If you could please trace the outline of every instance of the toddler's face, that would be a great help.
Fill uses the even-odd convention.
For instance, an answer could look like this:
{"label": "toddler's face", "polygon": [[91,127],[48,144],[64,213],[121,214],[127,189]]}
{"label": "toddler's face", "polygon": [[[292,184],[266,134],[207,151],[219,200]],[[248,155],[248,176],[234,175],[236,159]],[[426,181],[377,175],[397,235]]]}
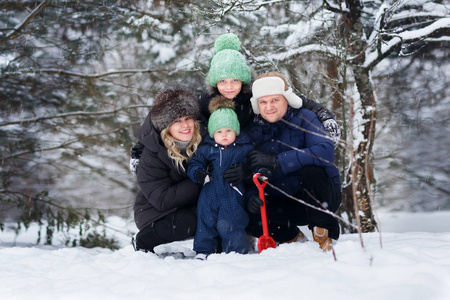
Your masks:
{"label": "toddler's face", "polygon": [[235,141],[236,137],[236,135],[235,131],[229,128],[221,128],[214,133],[214,141],[219,144],[223,146],[227,146],[231,144]]}

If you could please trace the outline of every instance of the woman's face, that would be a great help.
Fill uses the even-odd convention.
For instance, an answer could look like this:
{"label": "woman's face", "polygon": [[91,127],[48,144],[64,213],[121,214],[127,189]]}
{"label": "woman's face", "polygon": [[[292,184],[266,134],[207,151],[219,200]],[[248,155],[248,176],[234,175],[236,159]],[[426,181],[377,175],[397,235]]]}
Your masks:
{"label": "woman's face", "polygon": [[187,117],[182,117],[175,120],[169,127],[169,133],[177,140],[184,142],[190,141],[192,138],[194,133],[195,123],[193,118],[189,116],[185,116]]}
{"label": "woman's face", "polygon": [[224,79],[217,82],[217,88],[221,95],[230,100],[234,99],[240,92],[242,88],[242,83],[241,81],[237,79],[230,78],[228,79]]}

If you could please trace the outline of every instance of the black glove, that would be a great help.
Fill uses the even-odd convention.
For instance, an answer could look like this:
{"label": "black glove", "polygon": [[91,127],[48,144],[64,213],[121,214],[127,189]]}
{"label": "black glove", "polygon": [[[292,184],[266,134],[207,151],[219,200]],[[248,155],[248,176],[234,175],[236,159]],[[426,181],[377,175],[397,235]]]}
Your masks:
{"label": "black glove", "polygon": [[264,153],[256,150],[252,150],[247,156],[250,166],[251,170],[252,169],[256,167],[265,167],[273,169],[279,168],[279,164],[277,156]]}
{"label": "black glove", "polygon": [[141,142],[137,142],[131,149],[130,154],[131,154],[131,158],[136,159],[140,159],[142,152],[143,148],[145,147]]}
{"label": "black glove", "polygon": [[214,165],[213,165],[212,161],[208,161],[207,163],[206,170],[208,173],[209,174],[211,174],[212,173],[214,169]]}
{"label": "black glove", "polygon": [[260,212],[260,207],[263,206],[264,202],[256,195],[252,195],[248,200],[247,198],[246,207],[248,212],[251,213],[256,214]]}
{"label": "black glove", "polygon": [[195,176],[196,180],[200,182],[202,184],[204,184],[205,178],[209,175],[207,171],[203,169],[199,169],[201,170],[198,170]]}
{"label": "black glove", "polygon": [[[258,177],[258,178],[261,183],[263,182],[263,179],[270,179],[272,175],[272,172],[266,168],[260,168],[256,171],[262,176]],[[260,177],[265,177],[263,178]]]}
{"label": "black glove", "polygon": [[130,170],[133,175],[137,176],[139,162],[142,152],[142,151],[145,146],[140,142],[137,142],[130,150],[130,159],[129,166]]}
{"label": "black glove", "polygon": [[238,163],[234,164],[228,169],[224,172],[224,178],[227,183],[234,185],[250,179],[252,175],[250,170],[247,164],[241,163]]}

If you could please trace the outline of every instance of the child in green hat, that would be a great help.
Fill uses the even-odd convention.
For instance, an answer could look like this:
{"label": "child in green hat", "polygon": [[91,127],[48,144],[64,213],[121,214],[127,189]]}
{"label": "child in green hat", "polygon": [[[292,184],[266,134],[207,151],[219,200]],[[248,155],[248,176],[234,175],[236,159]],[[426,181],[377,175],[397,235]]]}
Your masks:
{"label": "child in green hat", "polygon": [[[247,213],[244,208],[243,186],[242,182],[234,186],[225,181],[223,174],[233,164],[246,162],[246,155],[253,147],[248,136],[240,131],[240,125],[234,109],[234,102],[224,97],[216,97],[210,104],[211,115],[208,122],[208,129],[209,135],[205,139],[188,165],[187,174],[194,182],[204,184],[198,201],[197,212],[197,229],[194,240],[194,249],[197,253],[197,259],[205,259],[210,254],[222,251],[227,252],[248,253],[250,245],[245,229],[249,221]],[[213,169],[210,174],[205,169],[210,161],[213,165]]]}

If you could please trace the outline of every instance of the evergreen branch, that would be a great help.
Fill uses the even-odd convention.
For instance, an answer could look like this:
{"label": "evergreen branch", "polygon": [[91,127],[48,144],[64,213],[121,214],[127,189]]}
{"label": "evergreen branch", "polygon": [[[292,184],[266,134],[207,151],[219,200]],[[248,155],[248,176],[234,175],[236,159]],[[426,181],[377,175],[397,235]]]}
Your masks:
{"label": "evergreen branch", "polygon": [[82,160],[77,161],[82,165],[89,168],[89,169],[98,174],[105,177],[112,182],[118,186],[120,186],[124,188],[128,188],[126,184],[120,180],[117,179],[112,176],[106,175],[103,169],[99,168],[98,168],[87,162]]}
{"label": "evergreen branch", "polygon": [[[80,138],[76,138],[65,142],[57,146],[45,148],[40,148],[36,150],[34,149],[29,150],[16,153],[8,156],[0,157],[0,160],[5,160],[19,157],[25,155],[32,154],[38,152],[51,151],[59,149],[63,149],[70,145],[80,141],[81,139]],[[95,136],[100,136],[106,134],[113,133],[118,131],[122,129],[118,128],[110,132],[103,132],[96,134],[92,134],[88,136],[91,138]]]}
{"label": "evergreen branch", "polygon": [[79,141],[78,139],[74,139],[61,144],[57,146],[46,148],[41,148],[37,150],[33,150],[35,149],[20,152],[12,154],[12,155],[0,157],[0,160],[5,160],[15,158],[26,155],[31,154],[38,152],[51,151],[64,148],[71,144],[75,143]]}
{"label": "evergreen branch", "polygon": [[[113,210],[121,210],[130,208],[128,207],[108,209],[88,208],[76,208],[55,203],[55,199],[46,196],[45,195],[46,199],[38,195],[34,196],[28,195],[24,193],[15,191],[4,190],[0,190],[0,194],[11,195],[17,195],[22,197],[28,199],[28,202],[34,201],[42,203],[50,206],[61,211],[70,210],[78,216],[82,220],[86,220],[85,214],[79,211],[95,210],[99,212],[103,211],[107,212]],[[124,235],[128,236],[128,234],[121,231],[115,228],[111,227],[104,223],[99,220],[88,219],[95,224]]]}
{"label": "evergreen branch", "polygon": [[[8,190],[2,189],[1,191],[0,189],[0,194],[11,195],[17,195],[40,202],[47,204],[59,209],[68,209],[69,207],[58,204],[55,203],[55,199],[51,198],[47,196],[48,199],[46,200],[41,197],[31,196],[22,192]],[[130,208],[129,204],[128,206],[113,208],[102,208],[80,207],[73,207],[74,210],[82,211],[89,210],[94,210],[107,212],[113,210],[122,210]]]}
{"label": "evergreen branch", "polygon": [[86,112],[79,112],[81,111],[75,112],[65,113],[51,116],[47,116],[39,117],[34,118],[8,122],[0,123],[0,127],[5,126],[14,125],[18,125],[18,124],[22,125],[26,124],[35,123],[41,121],[53,119],[73,117],[80,116],[98,116],[102,115],[115,114],[121,111],[138,108],[149,108],[151,105],[130,105],[132,106],[123,107],[108,111]]}

